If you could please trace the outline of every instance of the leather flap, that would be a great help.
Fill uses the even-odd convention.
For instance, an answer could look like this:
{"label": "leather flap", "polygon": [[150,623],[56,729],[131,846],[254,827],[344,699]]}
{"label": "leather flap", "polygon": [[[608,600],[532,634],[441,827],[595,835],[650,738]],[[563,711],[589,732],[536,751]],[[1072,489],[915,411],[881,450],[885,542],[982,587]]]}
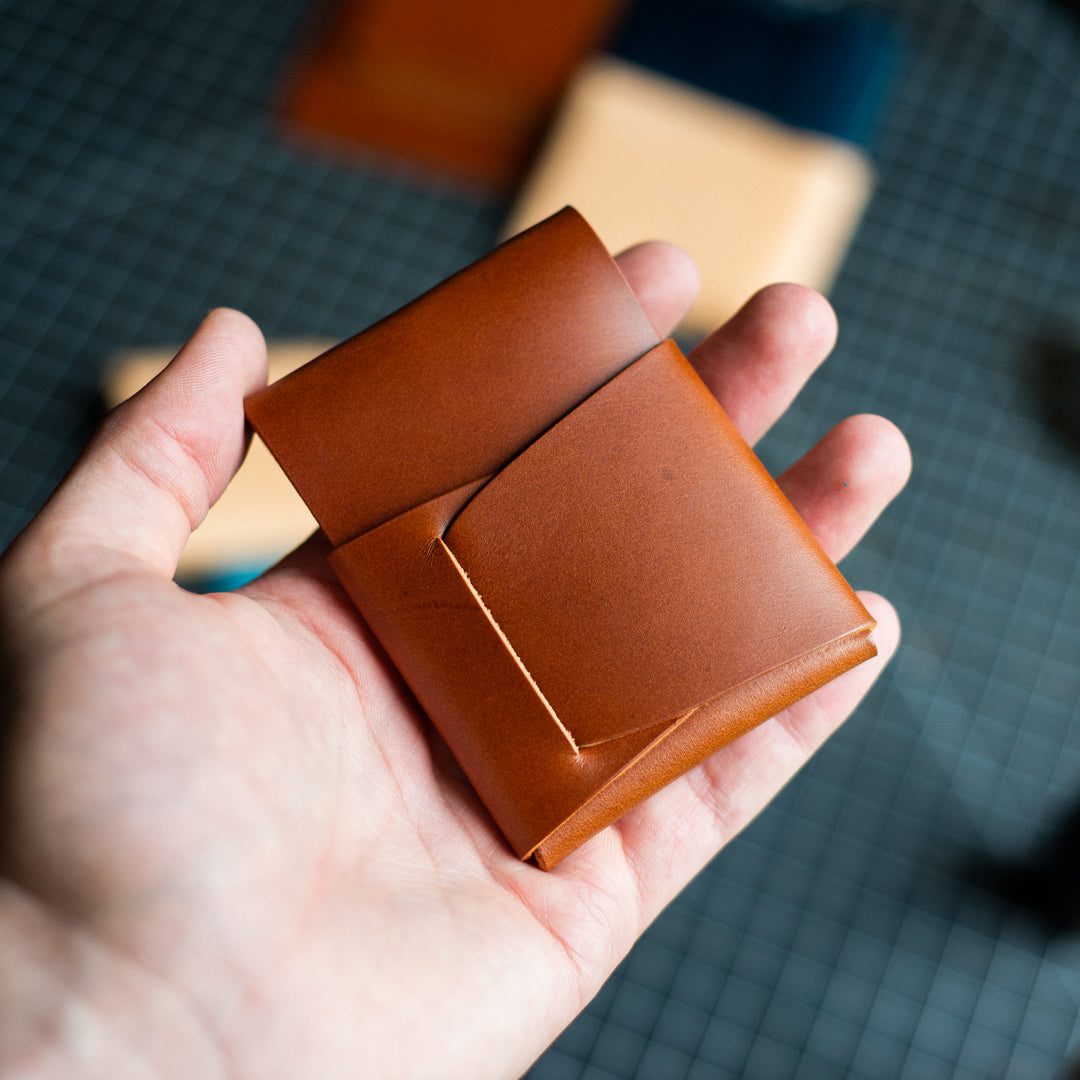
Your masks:
{"label": "leather flap", "polygon": [[408,509],[497,470],[588,395],[660,340],[610,255],[580,215],[569,208],[511,241],[382,321],[246,400],[247,418],[271,450],[335,546]]}

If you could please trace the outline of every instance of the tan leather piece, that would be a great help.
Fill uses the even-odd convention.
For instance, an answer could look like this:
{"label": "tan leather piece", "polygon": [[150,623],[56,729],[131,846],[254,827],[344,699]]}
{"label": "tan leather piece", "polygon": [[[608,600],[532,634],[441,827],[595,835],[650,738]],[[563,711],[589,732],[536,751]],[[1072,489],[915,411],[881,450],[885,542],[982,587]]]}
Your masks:
{"label": "tan leather piece", "polygon": [[330,565],[443,736],[514,850],[547,868],[648,795],[739,735],[873,653],[872,619],[672,341],[659,343],[603,246],[575,213],[566,210],[362,335],[249,400],[248,413],[335,543]]}
{"label": "tan leather piece", "polygon": [[695,335],[705,334],[730,317],[752,292],[776,281],[793,281],[828,291],[874,187],[870,158],[859,147],[819,133],[789,128],[765,114],[609,55],[586,61],[576,75],[524,184],[516,197],[504,231],[509,235],[532,225],[568,203],[578,207],[610,250],[619,250],[646,237],[675,241],[692,255],[701,273],[702,288],[682,327]]}

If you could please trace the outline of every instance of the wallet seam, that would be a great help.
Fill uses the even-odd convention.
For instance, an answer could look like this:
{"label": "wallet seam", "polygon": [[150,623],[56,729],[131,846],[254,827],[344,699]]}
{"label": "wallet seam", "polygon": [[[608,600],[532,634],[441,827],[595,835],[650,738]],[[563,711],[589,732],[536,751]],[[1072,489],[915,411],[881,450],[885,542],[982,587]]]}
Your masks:
{"label": "wallet seam", "polygon": [[495,631],[503,645],[542,704],[558,728],[566,738],[575,756],[580,756],[581,752],[573,735],[559,717],[493,615],[472,583],[467,573],[457,559],[453,552],[440,536],[436,538],[438,543],[443,549],[484,615]]}

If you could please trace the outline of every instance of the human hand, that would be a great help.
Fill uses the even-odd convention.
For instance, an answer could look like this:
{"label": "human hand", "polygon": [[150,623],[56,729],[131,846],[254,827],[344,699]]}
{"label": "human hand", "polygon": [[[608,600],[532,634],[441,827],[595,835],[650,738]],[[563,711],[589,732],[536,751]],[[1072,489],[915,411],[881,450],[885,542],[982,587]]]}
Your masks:
{"label": "human hand", "polygon": [[[545,873],[516,860],[325,565],[326,543],[318,537],[238,593],[196,596],[171,581],[182,545],[238,467],[244,451],[243,398],[265,380],[265,350],[255,325],[236,312],[213,312],[169,368],[142,393],[111,415],[62,487],[0,563],[0,632],[12,695],[2,786],[5,802],[0,895],[0,1072],[31,1076],[263,1077],[508,1077],[519,1076],[590,998],[651,919],[714,853],[743,827],[854,707],[896,646],[898,627],[893,609],[878,596],[861,594],[876,619],[879,655],[717,753]],[[805,289],[779,285],[760,294],[690,357],[751,443],[777,418],[831,346],[836,327],[826,303]],[[834,560],[846,553],[905,481],[910,463],[904,439],[887,421],[862,415],[843,422],[780,478],[781,485]],[[661,335],[671,328],[692,294],[693,273],[667,245],[645,245],[622,256],[623,269]]]}

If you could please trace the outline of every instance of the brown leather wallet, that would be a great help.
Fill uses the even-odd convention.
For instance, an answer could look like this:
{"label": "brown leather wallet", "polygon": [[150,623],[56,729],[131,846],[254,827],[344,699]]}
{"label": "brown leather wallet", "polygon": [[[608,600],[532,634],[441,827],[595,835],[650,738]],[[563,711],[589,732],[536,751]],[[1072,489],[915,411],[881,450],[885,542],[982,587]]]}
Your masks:
{"label": "brown leather wallet", "polygon": [[567,209],[520,235],[386,319],[248,399],[247,416],[310,507],[334,547],[330,565],[451,749],[516,854],[546,869],[649,795],[752,727],[875,653],[869,614],[673,342],[660,341],[608,252],[577,212]]}

